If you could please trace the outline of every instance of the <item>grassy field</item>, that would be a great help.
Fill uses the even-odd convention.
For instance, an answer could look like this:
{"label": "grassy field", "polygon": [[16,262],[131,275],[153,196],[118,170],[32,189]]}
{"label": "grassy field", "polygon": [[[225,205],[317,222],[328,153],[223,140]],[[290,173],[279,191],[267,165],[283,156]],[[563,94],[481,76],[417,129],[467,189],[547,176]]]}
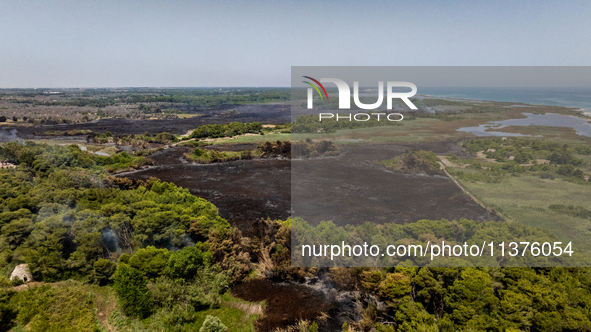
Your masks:
{"label": "grassy field", "polygon": [[202,116],[202,114],[190,114],[182,113],[181,113],[174,114],[180,118],[192,118]]}
{"label": "grassy field", "polygon": [[458,180],[465,188],[485,204],[499,211],[512,222],[519,222],[532,227],[538,227],[548,230],[557,236],[560,241],[567,242],[572,241],[575,250],[591,252],[591,244],[588,240],[591,236],[591,220],[571,216],[553,211],[547,208],[553,204],[581,206],[587,209],[591,209],[591,195],[589,186],[577,184],[559,179],[551,180],[529,175],[524,175],[519,177],[508,177],[499,183],[487,183]]}
{"label": "grassy field", "polygon": [[[293,140],[311,139],[344,140],[348,139],[363,140],[367,143],[384,143],[402,141],[406,142],[431,141],[437,141],[448,140],[452,138],[475,137],[475,135],[469,133],[456,131],[463,127],[475,126],[490,121],[503,119],[524,117],[519,113],[511,111],[501,113],[489,113],[461,114],[464,119],[453,121],[443,121],[439,119],[431,118],[419,118],[412,120],[402,120],[400,126],[384,126],[339,130],[335,133],[321,134],[304,133],[300,134],[292,134]],[[342,140],[341,144],[347,142]]]}
{"label": "grassy field", "polygon": [[214,144],[235,143],[261,143],[267,141],[287,140],[287,141],[291,139],[292,134],[286,133],[273,133],[275,134],[257,135],[247,135],[237,136],[233,138],[223,138],[214,140],[210,143]]}
{"label": "grassy field", "polygon": [[[453,137],[470,137],[471,135],[464,132],[456,132],[455,129],[465,126],[466,121],[446,122],[436,119],[422,118],[417,120],[407,121],[403,120],[401,126],[385,126],[351,129],[339,130],[334,133],[322,134],[300,133],[291,135],[293,140],[302,140],[308,138],[315,140],[345,140],[349,139],[356,140],[363,140],[367,143],[382,143],[400,141],[420,141],[424,139],[435,140]],[[350,141],[340,141],[341,145]]]}
{"label": "grassy field", "polygon": [[[218,317],[224,325],[228,326],[228,331],[245,332],[256,332],[253,323],[259,316],[262,311],[261,304],[255,304],[235,298],[229,294],[224,294],[222,297],[223,302],[220,308],[210,309],[204,311],[198,312],[198,317],[194,326],[200,327],[208,314],[210,315]],[[254,312],[260,312],[257,314]]]}

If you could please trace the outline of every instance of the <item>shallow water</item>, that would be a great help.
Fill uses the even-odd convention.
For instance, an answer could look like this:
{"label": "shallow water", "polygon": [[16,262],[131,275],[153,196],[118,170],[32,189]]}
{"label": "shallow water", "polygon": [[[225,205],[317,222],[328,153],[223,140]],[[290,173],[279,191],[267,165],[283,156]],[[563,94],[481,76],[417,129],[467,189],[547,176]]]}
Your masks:
{"label": "shallow water", "polygon": [[465,127],[456,130],[460,131],[472,133],[478,136],[529,136],[516,133],[508,133],[493,131],[487,131],[485,130],[494,128],[496,129],[511,126],[522,126],[537,125],[555,127],[567,127],[575,129],[577,134],[584,136],[591,137],[591,124],[585,119],[572,116],[568,116],[550,113],[543,114],[521,113],[528,118],[520,119],[512,119],[500,121],[495,121],[480,125],[476,127]]}

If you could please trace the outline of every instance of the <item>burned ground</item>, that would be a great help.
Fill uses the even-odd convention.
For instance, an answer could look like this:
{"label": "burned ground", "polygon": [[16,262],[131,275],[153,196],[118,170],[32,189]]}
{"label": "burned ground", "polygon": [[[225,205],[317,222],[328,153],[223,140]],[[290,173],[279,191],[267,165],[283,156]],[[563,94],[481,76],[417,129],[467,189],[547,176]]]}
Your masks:
{"label": "burned ground", "polygon": [[[339,304],[332,299],[327,298],[325,294],[302,285],[286,283],[277,283],[263,279],[253,279],[233,287],[232,294],[235,296],[248,301],[255,302],[266,301],[264,312],[262,317],[258,319],[255,324],[258,331],[272,331],[278,328],[285,328],[288,326],[296,324],[298,320],[318,321],[322,331],[339,331],[342,323],[339,319],[335,318],[335,314],[339,313]],[[323,316],[328,318],[325,321],[318,318]]]}
{"label": "burned ground", "polygon": [[[332,220],[339,225],[358,224],[368,221],[376,224],[412,222],[421,219],[449,219],[500,220],[499,218],[473,201],[450,179],[445,176],[435,176],[403,174],[390,171],[374,162],[395,157],[411,150],[427,149],[438,152],[457,153],[461,152],[454,143],[437,143],[397,145],[346,145],[341,156],[304,160],[255,159],[213,164],[196,164],[188,162],[181,157],[191,148],[177,147],[164,150],[150,156],[155,166],[118,175],[138,180],[145,180],[151,177],[156,177],[189,189],[194,195],[207,199],[218,207],[221,216],[247,234],[253,222],[262,218],[285,219],[293,215],[302,217],[313,225],[323,220]],[[243,149],[234,144],[227,147],[217,145],[216,149]]]}
{"label": "burned ground", "polygon": [[314,226],[323,220],[331,220],[337,224],[343,226],[348,224],[357,225],[366,221],[379,224],[390,223],[402,224],[422,219],[446,219],[450,220],[465,218],[479,221],[490,220],[499,220],[499,218],[470,199],[452,180],[445,176],[437,176],[403,174],[390,171],[374,162],[392,158],[412,149],[427,149],[439,152],[454,149],[449,143],[430,143],[425,146],[418,144],[404,146],[398,145],[370,145],[348,146],[339,157],[302,160],[293,160],[292,165],[292,215],[301,217]]}
{"label": "burned ground", "polygon": [[[290,106],[285,104],[265,104],[261,105],[225,105],[195,113],[200,116],[186,118],[145,120],[141,119],[131,119],[111,118],[88,122],[65,124],[30,126],[3,126],[6,130],[16,129],[20,138],[31,139],[43,132],[50,131],[89,130],[98,133],[110,132],[114,135],[123,135],[151,133],[169,132],[175,134],[183,134],[202,125],[209,124],[224,124],[235,121],[240,122],[253,122],[257,121],[266,124],[282,124],[290,122]],[[222,114],[229,110],[236,110],[238,114],[228,115]]]}
{"label": "burned ground", "polygon": [[156,165],[152,167],[138,171],[119,174],[123,176],[137,180],[145,180],[151,177],[157,177],[164,181],[171,182],[190,190],[192,194],[210,201],[218,208],[221,216],[244,232],[248,232],[252,223],[262,218],[285,219],[289,217],[291,195],[290,186],[290,160],[267,159],[241,160],[222,163],[204,164],[189,163],[182,158],[183,154],[191,150],[189,148],[177,147],[161,151],[150,157]]}

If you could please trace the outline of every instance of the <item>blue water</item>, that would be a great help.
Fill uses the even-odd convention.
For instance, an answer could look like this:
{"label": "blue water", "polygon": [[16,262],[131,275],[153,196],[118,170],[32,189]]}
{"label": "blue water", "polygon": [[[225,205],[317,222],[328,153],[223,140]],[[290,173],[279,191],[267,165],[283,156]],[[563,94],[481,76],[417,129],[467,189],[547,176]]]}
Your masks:
{"label": "blue water", "polygon": [[576,107],[591,111],[591,87],[587,88],[508,88],[454,87],[419,87],[417,93],[421,95],[427,95],[456,98],[493,101],[525,103],[532,104],[557,106]]}
{"label": "blue water", "polygon": [[499,121],[494,121],[474,127],[466,127],[458,129],[458,131],[470,132],[478,136],[527,136],[516,133],[509,133],[490,131],[485,130],[493,128],[497,129],[509,126],[524,126],[535,125],[555,127],[569,127],[575,129],[577,134],[584,136],[591,137],[591,124],[586,120],[582,118],[549,113],[543,114],[522,113],[528,118],[520,119],[511,119]]}
{"label": "blue water", "polygon": [[[591,88],[484,88],[478,87],[456,88],[426,87],[419,89],[418,94],[450,98],[459,98],[464,99],[524,103],[528,104],[573,107],[583,109],[587,115],[591,115]],[[575,129],[578,135],[591,137],[591,124],[584,119],[577,117],[553,114],[548,114],[539,115],[527,113],[522,113],[528,117],[524,119],[514,119],[490,122],[476,127],[465,127],[457,130],[473,133],[478,136],[526,136],[514,133],[493,132],[485,131],[490,128],[501,128],[512,125],[519,126],[538,125],[560,127],[569,127]],[[527,107],[521,105],[525,112]]]}

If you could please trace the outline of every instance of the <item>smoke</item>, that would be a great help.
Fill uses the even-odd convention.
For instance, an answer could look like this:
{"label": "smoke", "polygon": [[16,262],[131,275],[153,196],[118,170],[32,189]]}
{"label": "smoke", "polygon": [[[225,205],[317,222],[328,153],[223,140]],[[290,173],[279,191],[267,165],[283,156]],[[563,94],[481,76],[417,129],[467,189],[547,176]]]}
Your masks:
{"label": "smoke", "polygon": [[12,129],[9,131],[4,129],[0,129],[0,142],[4,142],[17,141],[22,144],[24,145],[25,141],[17,136],[18,131],[16,130],[18,129]]}
{"label": "smoke", "polygon": [[109,253],[109,254],[114,253],[122,254],[122,251],[119,245],[119,241],[117,237],[110,227],[107,227],[102,233],[101,237],[101,241],[104,247]]}

